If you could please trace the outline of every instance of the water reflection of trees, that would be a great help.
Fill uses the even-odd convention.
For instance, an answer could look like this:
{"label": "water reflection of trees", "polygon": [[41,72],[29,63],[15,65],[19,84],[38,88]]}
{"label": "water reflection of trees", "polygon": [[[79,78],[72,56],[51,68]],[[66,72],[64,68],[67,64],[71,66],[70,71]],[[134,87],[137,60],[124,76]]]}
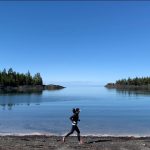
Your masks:
{"label": "water reflection of trees", "polygon": [[32,90],[28,91],[23,92],[22,90],[22,92],[16,91],[9,91],[11,92],[4,91],[0,91],[0,96],[7,95],[11,96],[14,95],[42,95],[43,91],[43,90],[36,91]]}
{"label": "water reflection of trees", "polygon": [[[22,103],[20,104],[0,104],[0,106],[1,106],[3,110],[12,110],[13,107],[18,106],[22,106],[20,105],[25,106],[30,106],[30,103]],[[36,105],[40,105],[40,103],[33,103]]]}
{"label": "water reflection of trees", "polygon": [[150,96],[150,91],[148,90],[125,90],[119,89],[115,89],[116,93],[118,94],[132,96],[137,96],[141,95]]}
{"label": "water reflection of trees", "polygon": [[3,110],[12,110],[13,107],[18,106],[22,106],[20,105],[26,106],[30,106],[31,104],[40,105],[40,104],[42,100],[41,95],[42,97],[42,91],[38,92],[36,92],[32,93],[34,92],[22,93],[8,93],[10,94],[6,93],[0,94],[0,106],[1,106]]}
{"label": "water reflection of trees", "polygon": [[15,107],[15,104],[0,104],[3,110],[7,109],[10,110],[11,110],[14,105]]}

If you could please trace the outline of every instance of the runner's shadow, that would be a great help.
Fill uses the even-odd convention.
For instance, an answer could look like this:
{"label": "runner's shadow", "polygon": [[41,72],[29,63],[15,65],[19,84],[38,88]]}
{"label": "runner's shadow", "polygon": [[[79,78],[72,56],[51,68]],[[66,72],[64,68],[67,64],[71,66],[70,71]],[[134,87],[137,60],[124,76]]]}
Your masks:
{"label": "runner's shadow", "polygon": [[85,143],[88,144],[97,143],[104,142],[109,142],[113,140],[97,140],[95,141],[90,141]]}

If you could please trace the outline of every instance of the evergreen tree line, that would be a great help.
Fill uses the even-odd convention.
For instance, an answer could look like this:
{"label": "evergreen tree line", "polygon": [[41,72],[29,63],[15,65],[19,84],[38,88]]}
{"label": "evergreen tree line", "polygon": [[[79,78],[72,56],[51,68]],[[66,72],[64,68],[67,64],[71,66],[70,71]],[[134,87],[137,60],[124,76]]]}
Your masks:
{"label": "evergreen tree line", "polygon": [[131,80],[131,78],[119,80],[116,81],[116,84],[123,85],[132,85],[139,86],[146,85],[150,85],[150,77],[140,77],[142,78],[135,77],[137,78],[132,78]]}
{"label": "evergreen tree line", "polygon": [[16,87],[14,86],[30,85],[43,85],[43,83],[42,79],[40,75],[40,73],[37,73],[33,76],[31,75],[29,71],[25,74],[21,73],[20,73],[13,71],[13,70],[11,67],[9,70],[8,68],[8,72],[5,68],[3,71],[0,71],[0,86],[12,86]]}

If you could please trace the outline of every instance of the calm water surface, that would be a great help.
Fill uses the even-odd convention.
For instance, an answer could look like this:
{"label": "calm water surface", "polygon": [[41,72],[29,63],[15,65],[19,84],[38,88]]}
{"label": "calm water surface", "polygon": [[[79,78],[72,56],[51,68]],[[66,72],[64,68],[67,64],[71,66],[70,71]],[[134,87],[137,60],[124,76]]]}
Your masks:
{"label": "calm water surface", "polygon": [[77,107],[81,108],[80,120],[79,125],[82,135],[136,135],[141,136],[150,135],[150,93],[136,92],[124,92],[113,90],[109,90],[101,86],[74,86],[68,87],[62,90],[54,91],[45,91],[41,93],[25,94],[0,94],[0,134],[48,134],[63,135],[70,130],[71,124],[69,118],[72,113],[72,108]]}

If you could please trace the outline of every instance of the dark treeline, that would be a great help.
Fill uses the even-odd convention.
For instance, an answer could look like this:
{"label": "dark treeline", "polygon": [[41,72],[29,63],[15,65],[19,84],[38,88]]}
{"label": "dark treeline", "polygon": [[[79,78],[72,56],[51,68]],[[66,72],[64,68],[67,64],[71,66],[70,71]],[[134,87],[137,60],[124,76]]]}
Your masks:
{"label": "dark treeline", "polygon": [[119,80],[116,81],[116,84],[123,85],[132,85],[139,86],[146,85],[150,85],[150,77],[140,77],[142,78],[135,77],[137,78],[132,78],[131,80],[131,78]]}
{"label": "dark treeline", "polygon": [[16,87],[14,86],[30,85],[43,85],[43,83],[42,79],[40,75],[40,73],[37,73],[33,76],[31,75],[29,71],[25,74],[21,73],[19,73],[12,70],[14,69],[10,68],[8,71],[5,69],[2,71],[0,71],[0,86],[12,86]]}

